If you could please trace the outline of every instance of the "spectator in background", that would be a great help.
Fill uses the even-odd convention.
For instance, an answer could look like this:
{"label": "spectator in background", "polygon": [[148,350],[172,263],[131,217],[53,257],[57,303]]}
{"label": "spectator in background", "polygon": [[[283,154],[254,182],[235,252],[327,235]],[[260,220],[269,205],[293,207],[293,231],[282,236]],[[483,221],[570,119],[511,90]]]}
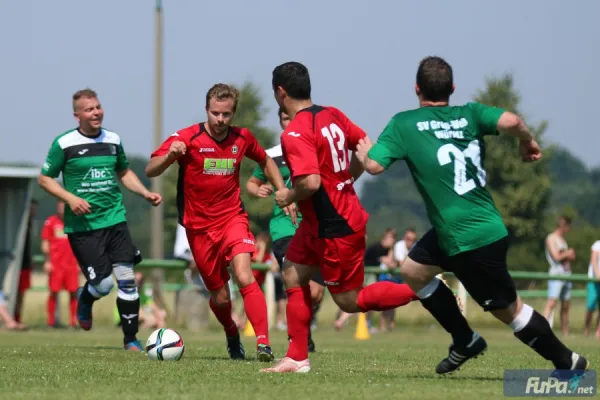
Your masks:
{"label": "spectator in background", "polygon": [[[365,253],[365,266],[379,266],[384,271],[392,271],[398,268],[399,264],[394,257],[394,245],[397,239],[397,233],[395,229],[391,228],[387,228],[384,233],[380,241],[368,247]],[[390,313],[381,312],[380,325],[380,330],[383,331],[387,329],[391,329],[393,325],[389,319]],[[391,275],[386,273],[378,275],[378,281],[387,280],[392,280]]]}
{"label": "spectator in background", "polygon": [[49,295],[47,303],[47,323],[49,327],[56,327],[56,319],[55,321],[58,294],[61,290],[65,290],[69,292],[70,300],[70,324],[73,328],[77,327],[76,310],[77,312],[77,298],[76,293],[79,286],[79,269],[76,258],[73,253],[67,236],[64,232],[64,202],[58,200],[56,214],[47,218],[43,226],[41,236],[41,250],[46,258],[43,267],[49,278]]}
{"label": "spectator in background", "polygon": [[8,310],[3,293],[0,289],[0,320],[4,325],[5,328],[11,330],[18,330],[27,328],[22,324],[18,323],[13,319]]}
{"label": "spectator in background", "polygon": [[596,330],[595,335],[597,339],[600,339],[600,298],[599,296],[600,292],[600,240],[594,242],[591,248],[591,253],[590,262],[588,270],[588,278],[594,278],[599,281],[599,282],[588,282],[587,287],[587,308],[585,318],[585,335],[587,338],[590,334],[590,330],[594,311],[598,311],[598,316],[596,321],[595,330]]}
{"label": "spectator in background", "polygon": [[21,328],[26,328],[26,326],[22,324],[22,312],[25,293],[31,286],[31,270],[33,267],[33,260],[31,246],[32,222],[36,215],[39,203],[36,199],[32,199],[30,205],[30,213],[27,225],[25,242],[23,252],[16,302],[15,307],[14,319]]}
{"label": "spectator in background", "polygon": [[[570,231],[571,225],[571,219],[567,216],[560,216],[555,230],[547,236],[545,243],[545,254],[550,266],[549,271],[549,275],[571,275],[571,269],[570,262],[575,260],[575,251],[568,246],[564,236]],[[569,335],[568,322],[569,304],[571,296],[572,282],[563,280],[548,280],[548,299],[544,313],[545,318],[549,321],[552,327],[552,317],[559,298],[561,301],[561,324],[563,336]]]}

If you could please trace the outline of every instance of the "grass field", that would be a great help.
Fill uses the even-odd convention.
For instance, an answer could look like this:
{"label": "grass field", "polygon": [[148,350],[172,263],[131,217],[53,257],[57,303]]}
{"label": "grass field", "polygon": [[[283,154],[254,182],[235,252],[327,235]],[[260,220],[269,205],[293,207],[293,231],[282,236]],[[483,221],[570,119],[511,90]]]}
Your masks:
{"label": "grass field", "polygon": [[[450,337],[433,323],[408,325],[407,319],[423,312],[418,304],[411,305],[398,314],[400,323],[395,332],[372,335],[369,341],[355,341],[353,325],[341,332],[333,332],[329,319],[334,310],[329,303],[323,311],[321,327],[316,331],[317,351],[311,358],[312,371],[305,375],[275,375],[259,373],[261,367],[250,350],[255,346],[252,338],[244,338],[249,360],[241,362],[230,361],[227,357],[223,334],[216,330],[203,333],[194,333],[180,330],[186,345],[185,355],[180,362],[152,362],[143,355],[121,350],[121,334],[119,329],[100,325],[91,331],[51,330],[39,327],[23,333],[0,332],[0,399],[36,399],[45,398],[68,399],[272,399],[276,398],[313,399],[333,396],[337,399],[483,399],[503,397],[502,377],[504,369],[531,368],[550,368],[549,364],[515,339],[510,331],[495,324],[480,324],[479,332],[487,339],[489,348],[485,355],[469,363],[459,372],[451,376],[439,377],[434,372],[435,366],[447,353]],[[594,339],[582,337],[581,332],[575,332],[565,343],[587,356],[595,367],[600,359],[600,343]],[[272,336],[273,348],[279,358],[283,355],[286,344],[284,333],[273,331]],[[43,316],[43,300],[32,295],[29,299],[29,315]],[[112,302],[105,300],[97,310],[99,314],[109,314]],[[474,319],[489,318],[475,312],[475,306],[471,305]],[[145,340],[151,331],[141,331],[140,339]]]}

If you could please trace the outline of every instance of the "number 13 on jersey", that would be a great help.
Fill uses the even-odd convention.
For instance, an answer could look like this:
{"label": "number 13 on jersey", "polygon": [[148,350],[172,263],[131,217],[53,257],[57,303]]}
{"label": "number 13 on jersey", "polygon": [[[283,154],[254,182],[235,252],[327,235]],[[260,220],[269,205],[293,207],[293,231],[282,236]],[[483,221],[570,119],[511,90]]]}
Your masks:
{"label": "number 13 on jersey", "polygon": [[454,159],[454,190],[459,195],[463,195],[476,188],[476,182],[472,179],[467,179],[467,159],[470,159],[472,163],[477,169],[477,179],[483,188],[486,184],[486,173],[481,164],[481,155],[480,145],[478,139],[470,142],[466,149],[462,151],[452,144],[445,144],[438,149],[437,156],[440,165],[444,166],[452,162],[451,154]]}
{"label": "number 13 on jersey", "polygon": [[328,141],[330,147],[334,169],[335,173],[346,170],[348,157],[346,148],[345,147],[345,137],[344,133],[339,126],[333,123],[328,126],[321,129],[322,134]]}

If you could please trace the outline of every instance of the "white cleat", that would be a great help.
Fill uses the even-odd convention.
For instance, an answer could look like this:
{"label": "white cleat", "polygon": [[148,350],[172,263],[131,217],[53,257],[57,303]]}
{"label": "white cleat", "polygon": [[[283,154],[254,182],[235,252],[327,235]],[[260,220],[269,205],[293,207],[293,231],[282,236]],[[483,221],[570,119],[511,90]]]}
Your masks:
{"label": "white cleat", "polygon": [[290,372],[295,373],[306,373],[310,371],[310,360],[306,359],[302,361],[297,361],[292,359],[288,357],[284,357],[273,367],[269,368],[261,369],[261,372],[265,372],[286,373]]}

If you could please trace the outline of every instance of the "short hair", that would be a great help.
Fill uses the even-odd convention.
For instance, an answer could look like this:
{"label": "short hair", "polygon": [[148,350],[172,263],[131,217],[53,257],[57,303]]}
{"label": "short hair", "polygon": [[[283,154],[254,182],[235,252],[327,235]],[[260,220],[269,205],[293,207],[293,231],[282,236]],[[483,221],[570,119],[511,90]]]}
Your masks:
{"label": "short hair", "polygon": [[283,114],[285,113],[283,109],[284,108],[279,107],[278,112],[278,116],[281,121],[282,115]]}
{"label": "short hair", "polygon": [[431,56],[425,58],[420,62],[416,77],[416,82],[424,99],[431,101],[447,101],[453,91],[453,74],[452,67],[443,58],[435,56]]}
{"label": "short hair", "polygon": [[559,217],[559,222],[562,221],[568,225],[571,225],[572,221],[572,218],[566,215],[563,215]]}
{"label": "short hair", "polygon": [[210,108],[209,107],[210,99],[214,99],[217,101],[224,101],[230,99],[233,101],[233,106],[234,112],[237,108],[239,97],[239,92],[234,86],[222,83],[217,83],[211,87],[208,91],[206,95],[206,109]]}
{"label": "short hair", "polygon": [[383,237],[387,236],[389,234],[393,235],[395,238],[397,235],[397,230],[394,228],[389,227],[387,228],[386,228],[382,236]]}
{"label": "short hair", "polygon": [[415,233],[415,234],[417,233],[416,228],[412,227],[407,228],[405,229],[405,233],[412,232],[410,233]]}
{"label": "short hair", "polygon": [[272,86],[274,91],[276,91],[278,87],[282,87],[286,92],[289,97],[299,100],[308,100],[311,96],[311,86],[309,73],[307,67],[298,62],[287,62],[274,68],[272,75]]}
{"label": "short hair", "polygon": [[84,98],[98,99],[97,93],[93,90],[89,88],[84,88],[86,89],[79,90],[73,94],[72,99],[72,103],[74,111],[76,108],[76,103],[79,99]]}

